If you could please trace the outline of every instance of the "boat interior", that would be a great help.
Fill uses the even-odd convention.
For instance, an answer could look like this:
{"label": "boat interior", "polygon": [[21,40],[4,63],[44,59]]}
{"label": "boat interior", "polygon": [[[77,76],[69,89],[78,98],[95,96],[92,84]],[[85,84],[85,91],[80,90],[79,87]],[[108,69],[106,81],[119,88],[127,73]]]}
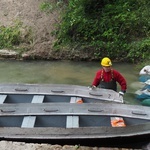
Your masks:
{"label": "boat interior", "polygon": [[97,99],[98,98],[84,97],[76,97],[69,95],[43,95],[37,94],[39,95],[31,94],[25,94],[27,95],[21,94],[0,94],[0,104],[5,103],[74,103],[76,100],[76,102],[91,103],[97,103],[102,101],[106,101],[105,100]]}
{"label": "boat interior", "polygon": [[[111,122],[111,118],[115,117],[114,116],[110,116],[86,115],[80,115],[76,116],[66,115],[47,115],[29,116],[20,115],[18,116],[0,116],[0,127],[14,127],[27,128],[46,127],[65,128],[71,128],[90,127],[104,127],[102,126],[112,127]],[[133,118],[126,117],[122,117],[125,124],[125,126],[137,125],[146,123],[150,122],[149,120]],[[120,127],[122,127],[121,125]]]}
{"label": "boat interior", "polygon": [[117,124],[123,124],[122,127],[145,123],[150,121],[148,118],[150,118],[150,112],[147,113],[147,107],[144,111],[139,108],[135,106],[130,106],[128,109],[128,105],[114,103],[109,101],[105,101],[105,103],[100,100],[95,98],[85,97],[79,97],[68,95],[57,95],[23,94],[17,94],[11,93],[13,94],[0,94],[0,127],[18,127],[25,128],[48,127],[70,128],[91,127],[98,127],[103,126],[112,127],[112,120],[114,117],[114,126],[117,126]]}

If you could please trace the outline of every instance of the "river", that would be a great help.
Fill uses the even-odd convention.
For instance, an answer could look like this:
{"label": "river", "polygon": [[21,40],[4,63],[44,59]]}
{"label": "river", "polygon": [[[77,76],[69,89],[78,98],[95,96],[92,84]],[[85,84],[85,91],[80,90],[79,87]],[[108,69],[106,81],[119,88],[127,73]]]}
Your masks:
{"label": "river", "polygon": [[[98,62],[86,62],[82,61],[78,62],[68,61],[26,61],[6,60],[0,60],[0,83],[24,83],[37,84],[35,83],[42,84],[70,84],[79,85],[90,86],[97,70],[101,68],[100,63]],[[113,68],[117,70],[126,78],[128,86],[128,88],[127,92],[124,97],[125,102],[132,104],[141,104],[135,98],[135,91],[142,87],[140,86],[142,85],[138,82],[139,74],[138,76],[139,71],[134,64],[124,63],[113,63]]]}

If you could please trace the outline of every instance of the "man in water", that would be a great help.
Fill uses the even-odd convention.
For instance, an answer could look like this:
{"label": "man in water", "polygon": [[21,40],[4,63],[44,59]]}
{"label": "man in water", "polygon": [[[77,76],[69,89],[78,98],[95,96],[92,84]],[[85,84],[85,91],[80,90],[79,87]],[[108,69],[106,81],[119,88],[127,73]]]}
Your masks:
{"label": "man in water", "polygon": [[124,95],[124,94],[126,91],[127,87],[127,83],[125,79],[117,70],[113,69],[112,68],[112,64],[111,60],[107,57],[104,57],[101,62],[102,69],[98,70],[95,77],[93,82],[92,84],[92,88],[96,87],[108,89],[113,89],[111,90],[117,91],[117,82],[118,82],[121,88],[121,92],[120,90],[119,94]]}

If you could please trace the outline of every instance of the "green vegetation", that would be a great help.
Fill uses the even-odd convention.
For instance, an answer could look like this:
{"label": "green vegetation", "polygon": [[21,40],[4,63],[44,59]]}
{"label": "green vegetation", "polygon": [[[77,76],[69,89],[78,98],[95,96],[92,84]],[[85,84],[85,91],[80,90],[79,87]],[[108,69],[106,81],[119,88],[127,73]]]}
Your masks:
{"label": "green vegetation", "polygon": [[64,1],[59,0],[55,3],[51,3],[46,1],[42,3],[41,2],[40,9],[40,10],[48,14],[51,13],[53,13],[53,10],[60,9],[60,7],[64,7],[65,6],[63,2]]}
{"label": "green vegetation", "polygon": [[24,26],[23,25],[20,21],[16,21],[12,26],[6,26],[8,27],[2,26],[0,26],[0,49],[6,48],[9,49],[13,49],[17,50],[21,53],[23,51],[27,50],[26,44],[31,44],[33,40],[32,33],[31,29],[28,26],[28,28]]}
{"label": "green vegetation", "polygon": [[[150,1],[148,0],[53,0],[51,3],[47,0],[41,4],[39,9],[43,11],[48,14],[54,11],[61,11],[60,21],[57,21],[56,30],[52,31],[52,35],[56,37],[56,42],[52,45],[54,45],[54,49],[61,53],[61,52],[66,50],[71,52],[71,53],[76,51],[80,54],[88,51],[94,58],[99,60],[100,57],[107,56],[114,60],[137,63],[138,62],[145,62],[150,63]],[[21,52],[30,49],[32,45],[33,41],[33,37],[32,30],[28,27],[24,27],[22,23],[17,20],[14,25],[6,27],[4,26],[0,26],[0,49],[7,48],[18,50]]]}
{"label": "green vegetation", "polygon": [[[61,17],[61,22],[58,26],[57,30],[53,32],[57,38],[57,42],[54,44],[55,48],[62,50],[62,48],[67,48],[75,50],[81,49],[86,50],[88,49],[95,52],[95,56],[99,58],[104,56],[108,56],[112,58],[120,61],[137,62],[148,60],[149,62],[150,56],[149,54],[150,50],[150,0],[71,0],[67,1],[59,0],[57,2],[64,2],[65,9],[64,9]],[[45,10],[52,10],[52,5],[48,2],[42,5]]]}

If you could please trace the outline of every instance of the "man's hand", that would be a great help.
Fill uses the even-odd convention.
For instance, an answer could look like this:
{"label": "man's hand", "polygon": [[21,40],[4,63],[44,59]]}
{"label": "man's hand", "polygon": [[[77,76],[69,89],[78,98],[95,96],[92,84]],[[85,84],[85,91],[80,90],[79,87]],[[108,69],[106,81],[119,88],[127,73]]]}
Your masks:
{"label": "man's hand", "polygon": [[124,96],[124,92],[120,91],[119,94],[119,95]]}
{"label": "man's hand", "polygon": [[97,87],[93,85],[92,86],[91,88],[94,89]]}
{"label": "man's hand", "polygon": [[97,87],[93,85],[88,88],[91,90],[92,90],[96,88]]}

